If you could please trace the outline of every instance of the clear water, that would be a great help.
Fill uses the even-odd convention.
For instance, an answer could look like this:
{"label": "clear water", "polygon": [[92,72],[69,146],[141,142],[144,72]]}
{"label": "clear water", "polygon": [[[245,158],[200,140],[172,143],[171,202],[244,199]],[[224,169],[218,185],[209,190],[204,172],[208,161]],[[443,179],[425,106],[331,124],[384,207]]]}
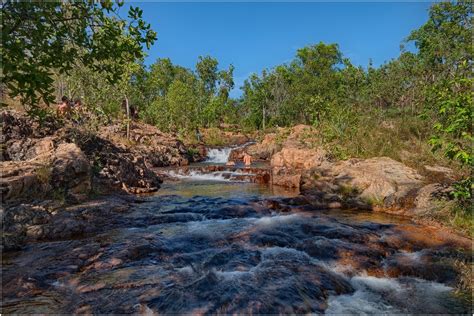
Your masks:
{"label": "clear water", "polygon": [[402,218],[359,211],[322,211],[302,203],[297,192],[253,184],[189,179],[165,182],[158,193],[135,205],[131,211],[116,213],[116,223],[101,231],[78,239],[38,242],[21,251],[4,256],[2,268],[3,276],[2,313],[61,313],[224,314],[304,314],[311,313],[344,314],[471,313],[471,304],[455,294],[456,272],[450,254],[456,246],[454,240]]}

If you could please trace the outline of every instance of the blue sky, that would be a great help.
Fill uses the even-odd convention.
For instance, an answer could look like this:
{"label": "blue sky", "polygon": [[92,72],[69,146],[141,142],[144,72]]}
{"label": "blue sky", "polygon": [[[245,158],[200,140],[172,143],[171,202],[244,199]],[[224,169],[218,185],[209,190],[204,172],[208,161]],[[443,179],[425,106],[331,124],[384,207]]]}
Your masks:
{"label": "blue sky", "polygon": [[158,39],[148,53],[146,64],[151,64],[159,57],[169,57],[174,63],[193,69],[199,55],[210,55],[218,59],[223,68],[232,63],[235,67],[234,75],[236,87],[232,93],[233,97],[240,95],[239,87],[250,74],[290,61],[294,57],[296,49],[322,41],[328,43],[338,43],[342,53],[355,64],[366,67],[370,59],[377,66],[399,55],[401,42],[410,32],[426,22],[430,3],[426,2],[348,2],[282,3],[249,2],[243,3],[190,3],[138,2],[130,4],[143,8],[144,17],[158,34]]}

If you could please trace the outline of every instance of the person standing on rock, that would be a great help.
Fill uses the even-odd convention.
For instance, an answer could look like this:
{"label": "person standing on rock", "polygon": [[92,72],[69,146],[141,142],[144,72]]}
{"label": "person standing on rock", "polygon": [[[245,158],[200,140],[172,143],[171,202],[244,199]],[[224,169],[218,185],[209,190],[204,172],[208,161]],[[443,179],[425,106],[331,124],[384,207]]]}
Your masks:
{"label": "person standing on rock", "polygon": [[250,166],[252,162],[252,158],[249,154],[245,153],[243,159],[245,166],[248,167]]}
{"label": "person standing on rock", "polygon": [[202,136],[199,130],[200,129],[196,127],[195,133],[196,131],[196,136],[198,143],[201,143],[201,140]]}

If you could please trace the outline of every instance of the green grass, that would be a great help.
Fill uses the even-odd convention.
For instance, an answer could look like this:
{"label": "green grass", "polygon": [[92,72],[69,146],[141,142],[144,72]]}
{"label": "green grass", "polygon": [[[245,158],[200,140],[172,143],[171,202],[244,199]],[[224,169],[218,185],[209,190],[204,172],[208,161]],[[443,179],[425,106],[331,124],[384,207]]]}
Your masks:
{"label": "green grass", "polygon": [[422,219],[426,219],[435,221],[440,223],[445,226],[450,227],[455,230],[471,238],[474,238],[474,219],[472,206],[467,202],[461,204],[460,202],[453,200],[451,201],[440,201],[437,209],[430,212],[421,216]]}
{"label": "green grass", "polygon": [[36,176],[40,182],[44,184],[48,184],[49,183],[51,179],[52,169],[50,165],[45,165],[35,170],[35,172]]}

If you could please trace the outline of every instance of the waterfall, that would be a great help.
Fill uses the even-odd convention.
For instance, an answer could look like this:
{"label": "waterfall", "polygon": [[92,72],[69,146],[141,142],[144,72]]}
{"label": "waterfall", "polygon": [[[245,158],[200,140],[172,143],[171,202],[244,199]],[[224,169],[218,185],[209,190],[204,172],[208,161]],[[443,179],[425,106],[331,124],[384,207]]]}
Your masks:
{"label": "waterfall", "polygon": [[227,163],[229,157],[232,150],[246,147],[246,146],[256,143],[254,142],[249,142],[242,145],[238,146],[219,148],[211,148],[207,150],[207,157],[206,162],[217,163]]}
{"label": "waterfall", "polygon": [[218,163],[226,163],[233,148],[229,147],[225,147],[227,148],[218,148],[208,149],[207,154],[207,162]]}

